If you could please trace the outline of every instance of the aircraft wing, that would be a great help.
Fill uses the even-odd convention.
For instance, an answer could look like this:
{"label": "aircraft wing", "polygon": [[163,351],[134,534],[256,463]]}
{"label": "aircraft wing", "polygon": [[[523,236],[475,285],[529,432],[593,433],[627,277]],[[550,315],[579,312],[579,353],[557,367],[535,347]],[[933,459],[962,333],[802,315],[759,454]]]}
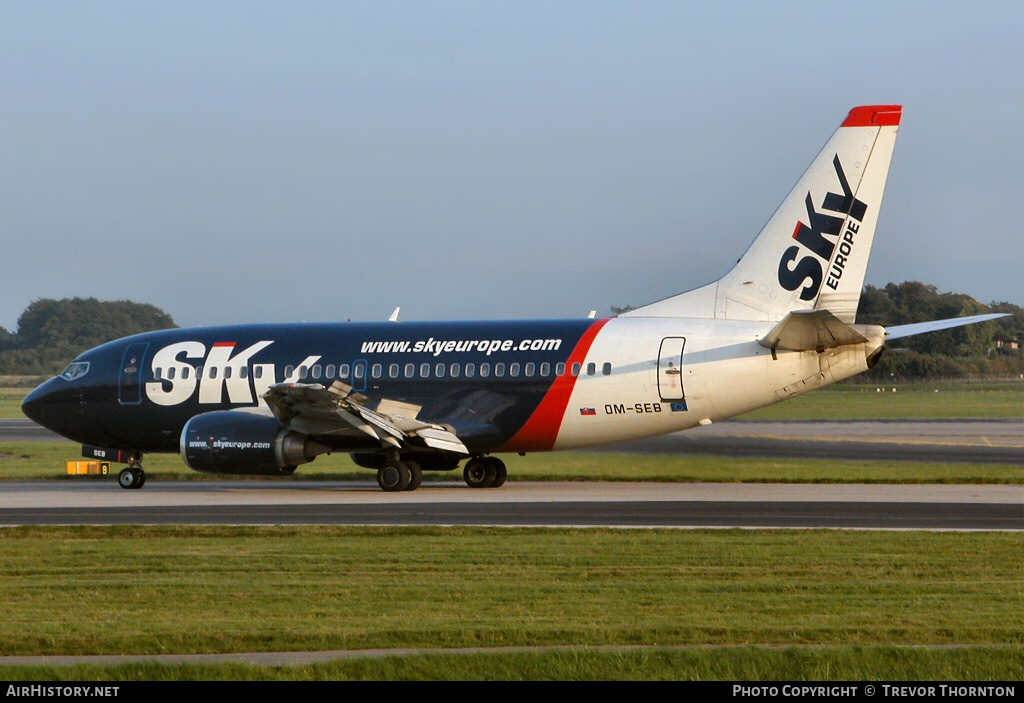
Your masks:
{"label": "aircraft wing", "polygon": [[374,410],[366,407],[367,398],[339,380],[328,387],[318,384],[283,383],[272,385],[263,396],[274,415],[283,426],[303,434],[324,435],[354,428],[388,445],[398,448],[425,446],[440,450],[469,455],[468,449],[449,427],[417,420],[418,406],[396,401],[382,400]]}
{"label": "aircraft wing", "polygon": [[904,337],[986,321],[1008,316],[1010,313],[992,313],[965,317],[895,326],[886,328],[886,339],[890,340]]}

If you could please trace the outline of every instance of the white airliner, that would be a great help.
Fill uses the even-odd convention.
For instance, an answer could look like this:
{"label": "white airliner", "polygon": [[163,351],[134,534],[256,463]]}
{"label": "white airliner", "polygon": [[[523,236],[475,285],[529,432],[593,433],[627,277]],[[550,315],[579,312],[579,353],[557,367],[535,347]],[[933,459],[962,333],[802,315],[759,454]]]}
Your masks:
{"label": "white airliner", "polygon": [[410,490],[419,486],[423,470],[453,470],[466,458],[463,477],[471,487],[497,487],[505,481],[506,467],[493,453],[571,449],[648,437],[716,422],[847,378],[873,367],[890,339],[1002,317],[994,314],[889,328],[855,323],[855,318],[901,114],[900,105],[855,107],[730,272],[717,281],[609,319],[417,323],[398,322],[315,324],[266,324],[158,331],[115,341],[81,354],[62,375],[46,382],[25,398],[24,413],[38,422],[85,445],[83,454],[127,462],[118,479],[124,488],[140,488],[146,479],[140,464],[144,452],[178,452],[193,470],[230,474],[287,474],[324,452],[349,451],[359,465],[377,470],[378,483],[386,491]]}

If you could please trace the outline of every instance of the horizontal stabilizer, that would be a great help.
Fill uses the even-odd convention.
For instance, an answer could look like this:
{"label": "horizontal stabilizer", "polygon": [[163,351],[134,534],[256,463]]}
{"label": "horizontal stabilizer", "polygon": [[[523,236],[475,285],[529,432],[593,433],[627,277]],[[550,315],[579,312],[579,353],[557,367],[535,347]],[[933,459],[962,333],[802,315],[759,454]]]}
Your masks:
{"label": "horizontal stabilizer", "polygon": [[890,340],[919,334],[962,326],[986,321],[1004,317],[1010,313],[993,313],[964,317],[895,326],[886,329],[886,339]]}
{"label": "horizontal stabilizer", "polygon": [[802,351],[819,350],[852,344],[863,343],[869,341],[866,336],[828,311],[820,310],[803,310],[791,312],[763,338],[758,342],[763,346],[770,348],[791,351]]}

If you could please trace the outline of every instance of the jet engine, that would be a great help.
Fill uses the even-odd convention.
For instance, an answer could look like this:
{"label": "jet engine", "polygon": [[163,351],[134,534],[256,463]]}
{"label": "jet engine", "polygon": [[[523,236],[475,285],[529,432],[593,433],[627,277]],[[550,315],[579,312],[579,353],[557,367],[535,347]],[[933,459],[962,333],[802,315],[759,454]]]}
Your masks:
{"label": "jet engine", "polygon": [[297,465],[310,462],[318,455],[329,452],[329,448],[312,440],[306,435],[284,429],[275,418],[237,411],[213,411],[194,416],[184,426],[180,440],[180,454],[189,467],[200,472],[224,474],[267,475],[287,475],[292,473]]}

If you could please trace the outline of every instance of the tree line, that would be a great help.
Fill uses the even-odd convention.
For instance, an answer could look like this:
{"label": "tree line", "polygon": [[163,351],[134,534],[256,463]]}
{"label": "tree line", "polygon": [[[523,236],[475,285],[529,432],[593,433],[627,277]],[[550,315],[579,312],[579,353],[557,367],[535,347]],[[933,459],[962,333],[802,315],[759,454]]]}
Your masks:
{"label": "tree line", "polygon": [[170,315],[153,305],[128,301],[101,301],[94,298],[76,298],[62,300],[44,299],[33,301],[19,317],[17,329],[12,333],[0,326],[0,375],[22,375],[47,376],[59,374],[70,361],[84,351],[121,337],[150,331],[177,327]]}
{"label": "tree line", "polygon": [[881,288],[866,286],[862,293],[857,315],[857,323],[880,325],[884,327],[995,312],[1010,315],[997,320],[895,340],[887,349],[876,367],[858,378],[863,380],[886,379],[960,378],[972,375],[1021,375],[1024,370],[1024,307],[1007,302],[994,302],[985,306],[966,294],[940,293],[936,286],[910,281],[897,284],[892,282]]}
{"label": "tree line", "polygon": [[[940,293],[935,286],[910,281],[877,288],[869,285],[864,288],[857,314],[858,323],[891,326],[993,312],[1011,313],[1008,318],[896,340],[883,355],[879,364],[860,379],[913,379],[961,377],[974,374],[1024,374],[1024,307],[1006,302],[982,304],[966,294]],[[121,337],[150,331],[177,327],[171,316],[156,306],[129,301],[100,301],[95,298],[71,298],[59,300],[45,299],[33,301],[20,316],[14,334],[0,326],[0,375],[46,376],[60,373],[71,360],[84,351]],[[611,308],[617,314],[633,308]]]}

